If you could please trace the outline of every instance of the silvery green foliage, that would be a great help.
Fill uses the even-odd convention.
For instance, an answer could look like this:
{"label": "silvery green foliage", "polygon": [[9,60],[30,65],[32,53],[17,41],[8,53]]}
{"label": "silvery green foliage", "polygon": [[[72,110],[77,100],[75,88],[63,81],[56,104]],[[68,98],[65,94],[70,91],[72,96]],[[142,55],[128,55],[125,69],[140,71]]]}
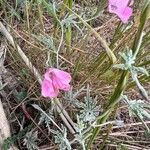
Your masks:
{"label": "silvery green foliage", "polygon": [[[51,129],[50,129],[50,126],[52,122],[51,122],[50,118],[54,119],[53,112],[50,109],[49,112],[47,114],[49,117],[46,116],[45,114],[42,113],[40,115],[39,123],[38,124],[41,124],[44,123],[48,129],[48,132],[50,133]],[[49,118],[49,117],[51,117]]]}
{"label": "silvery green foliage", "polygon": [[80,114],[80,118],[83,119],[84,122],[88,122],[90,123],[96,120],[96,117],[100,114],[100,110],[101,110],[100,106],[97,106],[97,96],[93,99],[94,98],[90,97],[90,92],[88,89],[87,92],[86,97],[84,97],[84,103],[82,103],[80,104],[81,108],[80,106],[81,109]]}
{"label": "silvery green foliage", "polygon": [[49,36],[42,36],[44,35],[39,36],[33,35],[33,37],[34,37],[48,48],[47,55],[48,58],[47,59],[46,64],[49,68],[49,66],[53,66],[53,63],[51,57],[51,51],[55,52],[56,54],[57,50],[57,49],[55,45],[55,41],[54,41],[53,37]]}
{"label": "silvery green foliage", "polygon": [[141,84],[138,79],[138,75],[137,72],[140,72],[148,76],[149,75],[147,71],[145,71],[147,70],[141,67],[134,67],[134,70],[131,70],[132,79],[136,82],[137,87],[139,88],[140,92],[145,99],[148,99],[148,95],[147,92]]}
{"label": "silvery green foliage", "polygon": [[83,34],[82,30],[78,25],[77,20],[76,22],[77,17],[73,14],[69,15],[67,14],[63,20],[61,21],[62,25],[66,27],[67,28],[72,25],[77,28],[80,32],[82,34]]}
{"label": "silvery green foliage", "polygon": [[3,83],[5,84],[0,84],[0,91],[4,89],[5,87],[5,85],[6,87],[8,83]]}
{"label": "silvery green foliage", "polygon": [[82,88],[75,92],[74,93],[71,87],[70,91],[66,92],[65,93],[64,99],[70,102],[75,106],[77,106],[74,104],[78,102],[78,101],[77,97],[78,99],[78,95],[79,97],[81,93],[85,91],[85,87],[82,87]]}
{"label": "silvery green foliage", "polygon": [[123,64],[117,64],[113,66],[116,68],[118,68],[124,70],[132,70],[132,66],[135,62],[135,57],[133,55],[132,50],[127,50],[127,52],[125,53],[119,53],[124,60],[125,63]]}
{"label": "silvery green foliage", "polygon": [[150,105],[141,100],[128,100],[127,96],[123,96],[123,97],[128,105],[129,112],[130,116],[136,116],[140,118],[142,120],[145,118],[150,119],[150,113],[149,108],[150,110]]}
{"label": "silvery green foliage", "polygon": [[144,74],[148,76],[149,76],[149,74],[145,68],[141,67],[137,67],[133,65],[135,62],[135,54],[134,56],[132,50],[127,50],[127,52],[125,53],[120,53],[121,56],[124,60],[124,64],[118,64],[114,65],[114,67],[120,69],[125,70],[129,70],[131,74],[132,78],[135,82],[141,93],[144,98],[148,99],[148,95],[146,91],[139,81],[138,78],[138,73]]}
{"label": "silvery green foliage", "polygon": [[[67,138],[67,132],[66,128],[62,125],[62,129],[55,123],[53,119],[54,119],[54,118],[51,111],[47,114],[46,112],[41,109],[38,105],[34,104],[32,106],[36,109],[40,111],[42,115],[41,114],[40,122],[46,121],[46,124],[48,128],[49,132],[53,133],[55,138],[55,143],[59,145],[60,150],[71,150],[71,146],[69,140]],[[57,128],[58,129],[57,131],[50,129],[49,123],[53,123]]]}
{"label": "silvery green foliage", "polygon": [[90,90],[88,85],[86,91],[86,96],[84,98],[84,102],[80,102],[83,100],[80,99],[80,101],[76,98],[82,93],[80,92],[85,92],[85,88],[82,88],[78,91],[74,93],[72,90],[65,95],[65,99],[71,100],[70,101],[74,107],[79,108],[80,110],[80,119],[84,119],[82,120],[87,123],[88,122],[90,123],[96,120],[96,118],[100,113],[101,109],[100,106],[97,105],[97,96],[94,98],[93,99],[90,95]]}
{"label": "silvery green foliage", "polygon": [[59,149],[62,150],[71,150],[72,149],[69,141],[67,138],[67,130],[62,124],[62,131],[56,130],[58,131],[52,130],[51,131],[54,135],[55,139],[55,143],[59,145]]}
{"label": "silvery green foliage", "polygon": [[[58,123],[54,123],[56,122],[53,120],[54,117],[50,115],[49,115],[42,109],[37,105],[35,104],[31,105],[36,109],[40,111],[42,114],[43,112],[43,116],[44,114],[46,118],[47,117],[53,124],[54,125],[61,131],[60,127],[56,124]],[[49,121],[48,120],[48,122],[49,122]],[[50,128],[49,129],[50,131]]]}
{"label": "silvery green foliage", "polygon": [[32,150],[36,149],[37,150],[38,148],[37,144],[38,138],[37,136],[38,132],[37,131],[35,132],[32,131],[28,132],[25,136],[24,141],[23,139],[24,143],[25,147],[26,146],[28,150]]}
{"label": "silvery green foliage", "polygon": [[45,45],[50,49],[54,51],[55,53],[57,51],[54,40],[53,41],[53,37],[49,36],[42,36],[44,35],[40,36],[33,35],[35,38]]}
{"label": "silvery green foliage", "polygon": [[50,37],[42,36],[41,35],[41,39],[40,37],[41,42],[47,46],[49,47],[47,48],[49,48],[56,52],[57,51],[55,45],[53,38],[49,36]]}
{"label": "silvery green foliage", "polygon": [[87,130],[87,128],[84,121],[83,120],[78,117],[80,116],[77,116],[77,120],[76,129],[75,127],[77,134],[76,133],[75,137],[74,141],[76,141],[80,143],[82,145],[83,149],[84,150],[85,148],[85,141],[87,137],[88,136],[85,136],[84,132],[86,128]]}

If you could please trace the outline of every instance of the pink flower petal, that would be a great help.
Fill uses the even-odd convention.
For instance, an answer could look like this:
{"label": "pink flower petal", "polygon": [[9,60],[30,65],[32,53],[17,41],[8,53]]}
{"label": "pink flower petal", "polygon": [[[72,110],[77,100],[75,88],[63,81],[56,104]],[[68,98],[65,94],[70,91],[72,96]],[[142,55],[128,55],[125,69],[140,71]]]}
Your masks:
{"label": "pink flower petal", "polygon": [[115,10],[113,11],[120,9],[120,10],[123,9],[128,6],[129,0],[109,0],[109,7],[110,11],[113,10],[111,11]]}
{"label": "pink flower petal", "polygon": [[48,69],[44,75],[44,78],[49,81],[52,81],[52,73],[51,69],[52,68]]}
{"label": "pink flower petal", "polygon": [[69,91],[70,89],[70,84],[69,84],[71,80],[71,75],[68,73],[55,68],[49,68],[44,75],[44,79],[42,83],[42,96],[47,97],[53,98],[58,96],[59,90],[60,88],[60,90]]}
{"label": "pink flower petal", "polygon": [[71,86],[70,87],[69,83],[65,83],[62,81],[56,78],[57,79],[53,80],[53,83],[58,89],[66,91],[69,91]]}
{"label": "pink flower petal", "polygon": [[109,3],[108,8],[110,13],[115,13],[117,16],[118,14],[118,16],[122,21],[122,22],[126,23],[132,14],[132,8],[128,7],[129,1],[130,0],[109,0]]}
{"label": "pink flower petal", "polygon": [[53,98],[58,96],[59,91],[57,90],[59,89],[54,88],[53,83],[52,85],[52,81],[51,81],[44,79],[42,83],[42,88],[41,86],[42,90],[41,93],[42,91],[42,96],[47,97]]}
{"label": "pink flower petal", "polygon": [[130,7],[126,7],[122,13],[118,13],[118,15],[122,21],[123,23],[127,23],[132,14],[132,9]]}
{"label": "pink flower petal", "polygon": [[61,80],[63,80],[65,82],[69,83],[71,80],[71,76],[68,72],[64,71],[54,68],[52,68],[52,72],[56,75],[55,76]]}
{"label": "pink flower petal", "polygon": [[53,68],[52,67],[51,72],[53,75],[52,76],[53,80],[52,78],[53,82],[54,86],[55,86],[59,89],[66,91],[70,90],[70,85],[69,84],[71,80],[71,78],[70,74],[64,71],[62,71],[58,69]]}

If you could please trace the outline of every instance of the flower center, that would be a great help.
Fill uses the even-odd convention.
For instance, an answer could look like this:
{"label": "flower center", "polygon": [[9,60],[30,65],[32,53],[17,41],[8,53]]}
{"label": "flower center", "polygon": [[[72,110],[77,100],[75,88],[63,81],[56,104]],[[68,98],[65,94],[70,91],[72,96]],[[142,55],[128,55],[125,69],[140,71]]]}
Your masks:
{"label": "flower center", "polygon": [[117,10],[119,8],[117,6],[113,5],[111,5],[111,9],[113,10]]}

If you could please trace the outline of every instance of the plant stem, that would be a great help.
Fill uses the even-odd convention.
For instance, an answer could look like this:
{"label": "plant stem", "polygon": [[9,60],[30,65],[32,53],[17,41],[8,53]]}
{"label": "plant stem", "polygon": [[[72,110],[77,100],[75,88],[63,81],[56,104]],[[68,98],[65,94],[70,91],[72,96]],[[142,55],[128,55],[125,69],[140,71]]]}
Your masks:
{"label": "plant stem", "polygon": [[[72,28],[71,23],[66,29],[66,34],[65,32],[66,36],[66,44],[68,45],[67,48],[68,49],[67,53],[69,54],[70,54],[71,50],[71,46],[72,34]],[[64,4],[67,5],[72,11],[73,1],[74,0],[64,0]],[[72,14],[71,10],[70,12],[69,10],[69,14]],[[68,52],[69,52],[69,53],[68,53]]]}

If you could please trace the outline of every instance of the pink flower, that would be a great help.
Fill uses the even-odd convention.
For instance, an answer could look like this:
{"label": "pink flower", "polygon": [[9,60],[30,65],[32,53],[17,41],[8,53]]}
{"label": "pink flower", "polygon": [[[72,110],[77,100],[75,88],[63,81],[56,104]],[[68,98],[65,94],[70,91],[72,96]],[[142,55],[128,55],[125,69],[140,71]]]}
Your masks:
{"label": "pink flower", "polygon": [[127,23],[127,22],[131,16],[133,11],[133,9],[127,5],[132,5],[134,1],[132,0],[130,4],[129,1],[131,0],[109,0],[109,3],[108,8],[110,13],[114,13],[121,19],[123,23]]}
{"label": "pink flower", "polygon": [[42,96],[47,97],[54,98],[58,96],[59,92],[59,90],[69,91],[70,90],[70,86],[69,84],[71,80],[71,78],[70,74],[64,71],[58,70],[60,69],[53,68],[49,68],[44,75],[44,80],[42,82]]}

